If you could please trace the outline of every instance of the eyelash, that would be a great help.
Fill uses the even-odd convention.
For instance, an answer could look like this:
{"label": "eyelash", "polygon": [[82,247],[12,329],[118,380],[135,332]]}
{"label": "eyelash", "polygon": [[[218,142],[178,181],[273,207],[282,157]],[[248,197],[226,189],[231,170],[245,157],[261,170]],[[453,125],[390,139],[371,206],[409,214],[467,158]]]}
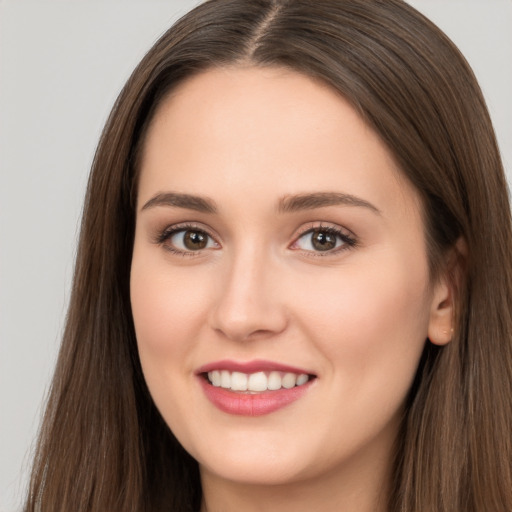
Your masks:
{"label": "eyelash", "polygon": [[312,223],[303,227],[295,238],[290,247],[297,244],[299,240],[300,240],[307,235],[319,232],[333,235],[342,242],[340,246],[324,251],[303,250],[299,248],[293,249],[300,251],[310,257],[325,257],[332,256],[351,249],[358,245],[358,241],[353,234],[349,234],[348,230],[333,226],[327,226],[320,224]]}
{"label": "eyelash", "polygon": [[172,246],[172,245],[165,243],[168,241],[177,233],[191,231],[204,234],[218,245],[218,243],[214,237],[204,227],[193,224],[180,224],[167,227],[161,232],[156,235],[155,243],[164,247],[168,251],[176,255],[186,257],[194,257],[199,255],[203,250],[192,251],[194,250],[185,251]]}
{"label": "eyelash", "polygon": [[[310,224],[303,227],[288,247],[294,250],[300,251],[309,257],[324,257],[331,256],[356,247],[358,243],[354,236],[347,234],[347,230],[343,230],[338,227],[330,226],[325,226],[321,224]],[[168,251],[176,255],[187,257],[199,256],[205,249],[191,250],[182,250],[166,243],[177,233],[190,231],[202,233],[212,240],[215,244],[220,245],[212,234],[202,226],[187,223],[170,226],[158,233],[154,240],[157,244],[162,246]],[[298,248],[292,248],[306,235],[320,232],[333,235],[342,242],[341,246],[324,251],[305,250]]]}

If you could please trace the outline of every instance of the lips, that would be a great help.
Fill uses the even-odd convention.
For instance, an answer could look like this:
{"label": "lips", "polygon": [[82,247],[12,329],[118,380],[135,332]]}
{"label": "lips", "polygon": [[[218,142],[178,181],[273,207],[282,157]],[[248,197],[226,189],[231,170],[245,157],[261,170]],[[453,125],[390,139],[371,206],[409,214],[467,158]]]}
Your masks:
{"label": "lips", "polygon": [[249,416],[258,416],[271,413],[294,402],[300,398],[307,392],[316,376],[304,369],[297,368],[273,362],[260,360],[243,363],[225,360],[203,366],[196,372],[206,396],[213,404],[222,411],[231,414]]}

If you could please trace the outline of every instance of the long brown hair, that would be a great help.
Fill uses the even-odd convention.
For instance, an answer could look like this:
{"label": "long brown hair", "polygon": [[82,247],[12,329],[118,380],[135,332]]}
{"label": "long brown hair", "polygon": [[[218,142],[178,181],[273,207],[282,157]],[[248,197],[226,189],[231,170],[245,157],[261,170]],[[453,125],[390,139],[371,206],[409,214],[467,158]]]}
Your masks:
{"label": "long brown hair", "polygon": [[407,407],[397,445],[389,511],[399,512],[512,511],[512,232],[506,182],[493,131],[482,94],[466,61],[443,33],[402,0],[210,0],[186,15],[155,44],[133,73],[116,102],[98,145],[88,186],[67,323],[36,454],[26,511],[114,511],[198,510],[201,494],[197,464],[181,447],[158,414],[146,387],[139,363],[129,301],[129,278],[135,219],[133,199],[137,188],[137,163],[147,126],[163,97],[182,80],[213,66],[245,64],[288,67],[326,82],[347,99],[380,136],[422,198],[432,277],[438,273],[443,254],[459,240],[465,240],[464,282],[459,291],[454,340],[444,348],[436,347],[427,341]]}

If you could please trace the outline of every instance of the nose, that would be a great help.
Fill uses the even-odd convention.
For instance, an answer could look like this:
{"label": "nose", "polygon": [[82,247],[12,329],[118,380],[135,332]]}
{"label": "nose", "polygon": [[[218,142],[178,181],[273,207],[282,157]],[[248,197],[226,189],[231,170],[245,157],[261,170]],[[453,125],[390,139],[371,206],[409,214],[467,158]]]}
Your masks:
{"label": "nose", "polygon": [[228,339],[236,341],[243,341],[261,338],[271,337],[285,330],[288,320],[285,305],[282,299],[283,293],[283,284],[279,277],[279,270],[260,252],[247,249],[243,253],[233,257],[220,276],[216,302],[210,312],[210,326],[217,332]]}

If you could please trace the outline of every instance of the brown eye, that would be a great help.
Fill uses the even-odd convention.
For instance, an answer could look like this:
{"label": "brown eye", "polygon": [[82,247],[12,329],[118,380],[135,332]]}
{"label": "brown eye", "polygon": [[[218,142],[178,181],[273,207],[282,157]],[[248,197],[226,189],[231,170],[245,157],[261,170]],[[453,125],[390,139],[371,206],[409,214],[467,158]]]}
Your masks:
{"label": "brown eye", "polygon": [[200,250],[206,248],[208,241],[208,235],[199,231],[195,231],[187,230],[183,237],[183,243],[187,250]]}
{"label": "brown eye", "polygon": [[200,251],[204,249],[208,249],[217,247],[216,243],[209,234],[199,229],[186,228],[188,229],[178,229],[166,236],[166,244],[170,250],[183,253]]}
{"label": "brown eye", "polygon": [[325,251],[333,249],[336,247],[337,239],[336,235],[332,233],[320,230],[316,230],[311,233],[311,243],[314,248],[319,251]]}
{"label": "brown eye", "polygon": [[309,230],[302,234],[294,243],[292,247],[294,249],[299,249],[313,253],[330,252],[337,252],[337,250],[353,247],[356,243],[354,238],[339,229],[332,227],[317,227]]}

